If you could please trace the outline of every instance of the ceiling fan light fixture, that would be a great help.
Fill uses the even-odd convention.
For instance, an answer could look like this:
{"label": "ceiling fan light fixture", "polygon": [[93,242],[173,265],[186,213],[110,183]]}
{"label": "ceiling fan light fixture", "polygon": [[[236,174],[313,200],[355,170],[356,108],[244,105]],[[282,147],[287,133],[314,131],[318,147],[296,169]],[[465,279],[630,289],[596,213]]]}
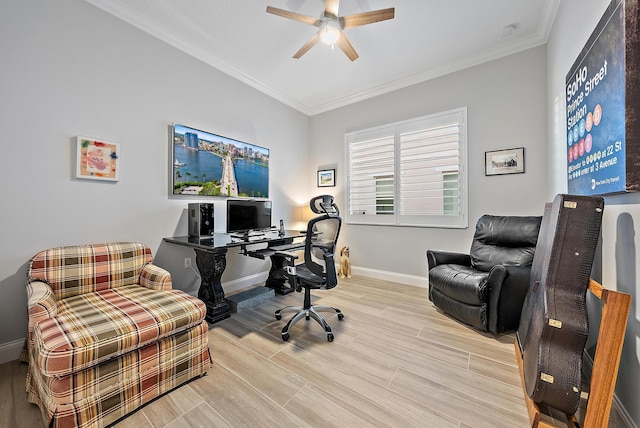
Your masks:
{"label": "ceiling fan light fixture", "polygon": [[324,43],[328,45],[332,45],[336,43],[340,36],[341,30],[340,26],[338,22],[334,20],[325,20],[320,25],[319,30],[319,34],[320,38]]}
{"label": "ceiling fan light fixture", "polygon": [[336,44],[340,49],[351,61],[355,61],[359,56],[343,31],[344,30],[390,19],[394,19],[395,15],[395,8],[389,8],[360,13],[353,14],[345,16],[338,16],[339,4],[341,0],[324,0],[325,6],[321,19],[270,6],[267,6],[266,12],[272,14],[317,27],[318,31],[292,56],[297,60],[320,41],[332,47],[333,48]]}

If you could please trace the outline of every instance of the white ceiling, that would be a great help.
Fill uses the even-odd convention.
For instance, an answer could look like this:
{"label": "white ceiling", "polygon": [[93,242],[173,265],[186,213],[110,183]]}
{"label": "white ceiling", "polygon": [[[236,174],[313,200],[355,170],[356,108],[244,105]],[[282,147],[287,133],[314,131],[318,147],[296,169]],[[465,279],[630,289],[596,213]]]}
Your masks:
{"label": "white ceiling", "polygon": [[[318,18],[324,10],[324,0],[86,0],[102,9],[296,109],[308,115],[316,114],[546,43],[560,0],[341,0],[339,12],[341,16],[395,6],[395,19],[349,29],[345,33],[361,57],[352,63],[339,49],[319,43],[298,60],[291,56],[317,31],[316,27],[266,13],[267,5]],[[511,35],[502,34],[507,26],[515,26]]]}

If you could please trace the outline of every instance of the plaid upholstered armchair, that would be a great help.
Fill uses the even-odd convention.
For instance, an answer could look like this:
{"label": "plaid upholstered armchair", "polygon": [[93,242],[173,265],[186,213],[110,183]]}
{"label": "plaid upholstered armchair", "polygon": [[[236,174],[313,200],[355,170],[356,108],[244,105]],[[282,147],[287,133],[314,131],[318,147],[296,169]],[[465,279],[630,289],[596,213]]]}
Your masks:
{"label": "plaid upholstered armchair", "polygon": [[108,425],[153,399],[195,377],[205,375],[210,365],[207,333],[208,325],[204,320],[206,309],[201,301],[178,290],[172,290],[170,273],[152,264],[151,250],[144,244],[129,242],[51,248],[36,254],[30,262],[27,285],[29,322],[27,390],[30,402],[38,404],[46,425],[54,427],[100,427]]}

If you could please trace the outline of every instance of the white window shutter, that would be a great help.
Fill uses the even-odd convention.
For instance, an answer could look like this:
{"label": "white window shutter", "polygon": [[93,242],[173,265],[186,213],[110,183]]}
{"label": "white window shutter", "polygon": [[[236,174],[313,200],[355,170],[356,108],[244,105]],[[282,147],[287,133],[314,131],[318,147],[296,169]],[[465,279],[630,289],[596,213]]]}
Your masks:
{"label": "white window shutter", "polygon": [[463,108],[382,127],[346,134],[348,181],[348,208],[347,223],[386,224],[414,226],[467,227],[466,212],[466,109]]}

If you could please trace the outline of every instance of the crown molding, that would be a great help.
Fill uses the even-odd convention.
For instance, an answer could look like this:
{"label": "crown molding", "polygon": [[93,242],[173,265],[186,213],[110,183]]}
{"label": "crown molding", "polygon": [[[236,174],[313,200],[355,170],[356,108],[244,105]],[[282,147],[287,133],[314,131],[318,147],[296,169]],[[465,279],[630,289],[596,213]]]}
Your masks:
{"label": "crown molding", "polygon": [[197,59],[268,96],[308,116],[319,114],[385,94],[484,63],[545,44],[546,44],[561,0],[545,0],[544,7],[537,33],[529,38],[515,39],[512,42],[490,52],[485,52],[476,56],[466,57],[462,60],[414,74],[405,78],[382,84],[370,89],[345,96],[329,103],[312,106],[304,103],[281,92],[266,84],[258,78],[243,71],[205,50],[194,46],[174,36],[151,22],[143,15],[123,3],[106,0],[84,0],[87,2]]}

